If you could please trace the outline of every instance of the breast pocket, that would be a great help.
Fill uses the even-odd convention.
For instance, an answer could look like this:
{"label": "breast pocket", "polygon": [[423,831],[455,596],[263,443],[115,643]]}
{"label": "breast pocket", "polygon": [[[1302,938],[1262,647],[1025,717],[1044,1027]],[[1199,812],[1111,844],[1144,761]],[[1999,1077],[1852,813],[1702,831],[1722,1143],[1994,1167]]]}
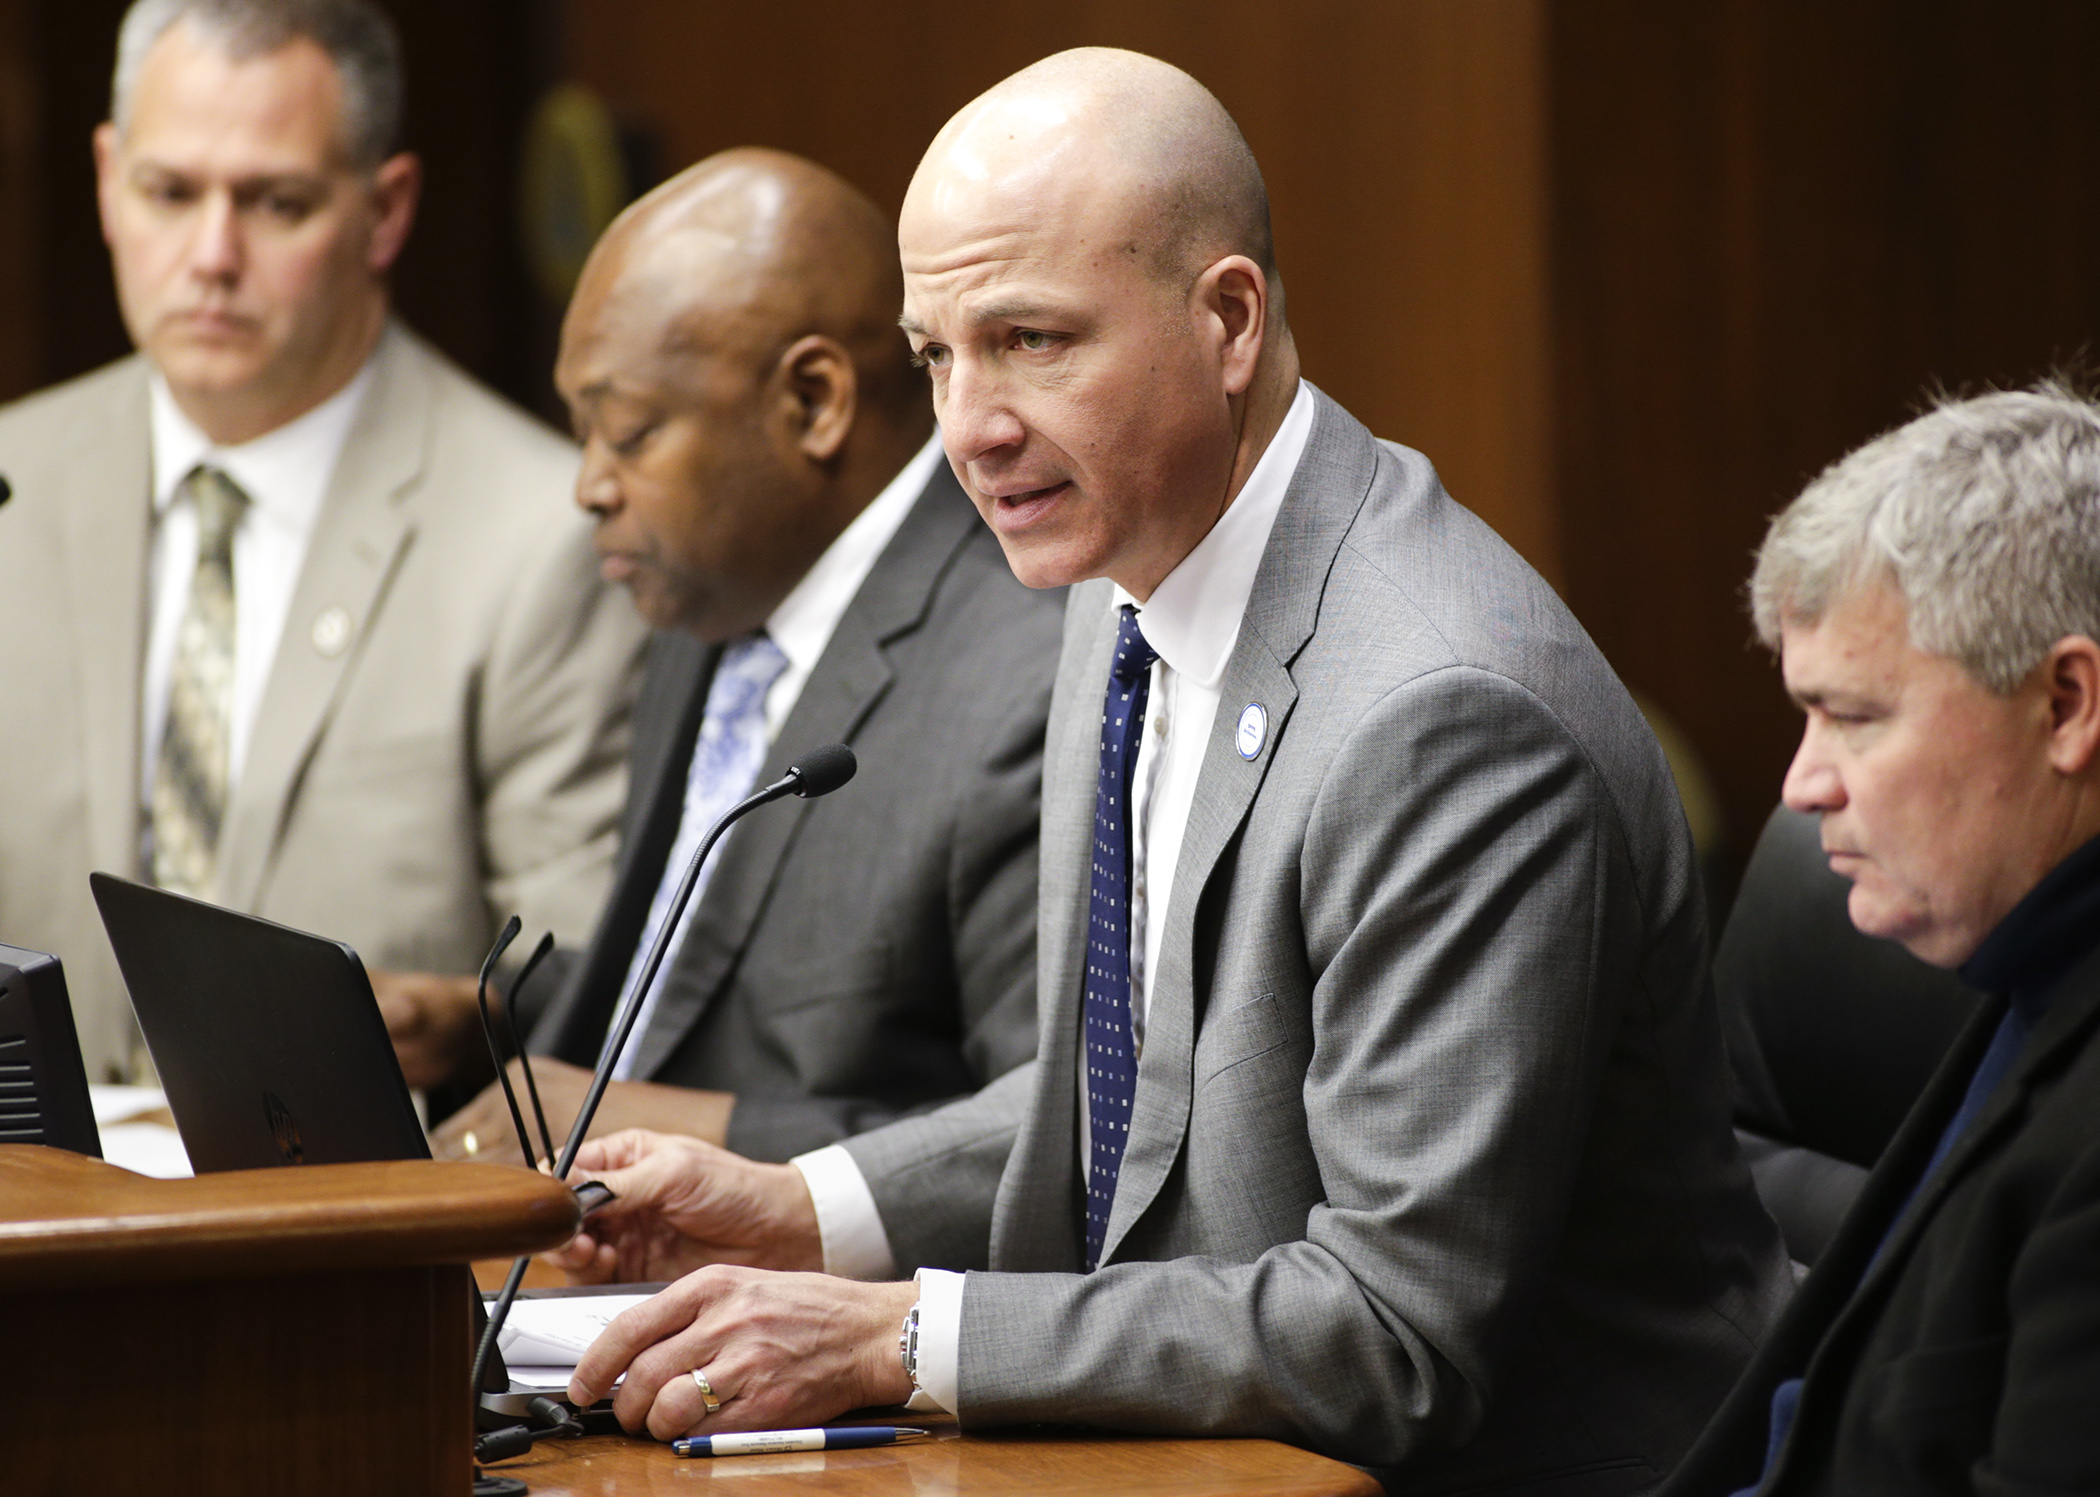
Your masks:
{"label": "breast pocket", "polygon": [[456,735],[445,731],[429,731],[359,739],[338,728],[317,752],[307,782],[323,790],[436,782],[452,787],[464,784],[468,777],[463,749]]}
{"label": "breast pocket", "polygon": [[[1200,1086],[1207,1086],[1260,1061],[1272,1061],[1284,1054],[1290,1044],[1291,1030],[1273,993],[1265,993],[1232,1007],[1205,1027],[1198,1044],[1197,1071]],[[1247,1078],[1235,1074],[1231,1079],[1235,1085]]]}

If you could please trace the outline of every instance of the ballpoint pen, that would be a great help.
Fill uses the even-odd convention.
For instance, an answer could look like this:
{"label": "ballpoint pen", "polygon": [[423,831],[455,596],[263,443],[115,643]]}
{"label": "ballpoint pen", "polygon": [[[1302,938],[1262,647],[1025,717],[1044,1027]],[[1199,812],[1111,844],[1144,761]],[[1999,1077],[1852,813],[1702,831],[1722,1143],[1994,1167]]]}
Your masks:
{"label": "ballpoint pen", "polygon": [[928,1431],[914,1427],[878,1426],[845,1426],[736,1433],[678,1439],[671,1442],[674,1453],[681,1457],[706,1457],[861,1448],[912,1442],[930,1437]]}

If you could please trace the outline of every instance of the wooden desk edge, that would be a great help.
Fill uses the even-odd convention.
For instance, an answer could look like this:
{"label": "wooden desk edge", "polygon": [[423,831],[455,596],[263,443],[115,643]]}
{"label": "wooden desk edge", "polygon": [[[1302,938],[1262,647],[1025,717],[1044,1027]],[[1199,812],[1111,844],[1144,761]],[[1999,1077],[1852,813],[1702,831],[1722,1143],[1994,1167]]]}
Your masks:
{"label": "wooden desk edge", "polygon": [[0,1146],[0,1290],[381,1268],[414,1264],[466,1263],[474,1259],[534,1251],[564,1242],[580,1221],[574,1198],[564,1186],[522,1170],[434,1161],[399,1161],[229,1172],[180,1181],[146,1178],[95,1160],[35,1145]]}
{"label": "wooden desk edge", "polygon": [[[1382,1485],[1362,1469],[1292,1446],[1261,1438],[1198,1438],[1130,1435],[1050,1427],[1021,1427],[964,1433],[947,1417],[888,1415],[887,1420],[929,1428],[936,1440],[909,1446],[780,1457],[729,1457],[740,1488],[752,1497],[810,1491],[814,1482],[845,1496],[897,1492],[897,1466],[920,1464],[943,1448],[964,1455],[970,1471],[944,1473],[957,1493],[1008,1491],[1019,1497],[1070,1497],[1159,1486],[1156,1470],[1140,1471],[1118,1454],[1136,1455],[1141,1466],[1153,1466],[1159,1453],[1172,1457],[1185,1447],[1206,1457],[1180,1481],[1163,1484],[1179,1497],[1380,1497]],[[553,1497],[616,1492],[641,1494],[671,1489],[683,1465],[664,1445],[644,1438],[606,1435],[541,1443],[529,1455],[489,1467],[490,1474],[511,1474]],[[858,1414],[843,1422],[866,1422]]]}

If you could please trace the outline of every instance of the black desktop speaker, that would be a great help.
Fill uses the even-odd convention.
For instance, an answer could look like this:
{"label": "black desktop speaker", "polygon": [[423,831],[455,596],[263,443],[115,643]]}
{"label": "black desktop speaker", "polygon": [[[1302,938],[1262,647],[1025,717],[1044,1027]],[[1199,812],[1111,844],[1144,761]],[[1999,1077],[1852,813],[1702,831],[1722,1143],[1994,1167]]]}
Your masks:
{"label": "black desktop speaker", "polygon": [[52,956],[0,944],[0,1143],[45,1144],[100,1159],[102,1152],[83,1061],[60,962]]}

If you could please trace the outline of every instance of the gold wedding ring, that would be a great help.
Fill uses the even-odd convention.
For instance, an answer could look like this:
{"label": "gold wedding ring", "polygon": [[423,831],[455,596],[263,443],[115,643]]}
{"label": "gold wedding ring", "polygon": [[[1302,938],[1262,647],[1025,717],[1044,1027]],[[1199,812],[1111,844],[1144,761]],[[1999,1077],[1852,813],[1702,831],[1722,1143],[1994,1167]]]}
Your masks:
{"label": "gold wedding ring", "polygon": [[719,1411],[721,1405],[709,1381],[700,1369],[694,1369],[690,1374],[702,1394],[707,1414],[711,1416]]}

